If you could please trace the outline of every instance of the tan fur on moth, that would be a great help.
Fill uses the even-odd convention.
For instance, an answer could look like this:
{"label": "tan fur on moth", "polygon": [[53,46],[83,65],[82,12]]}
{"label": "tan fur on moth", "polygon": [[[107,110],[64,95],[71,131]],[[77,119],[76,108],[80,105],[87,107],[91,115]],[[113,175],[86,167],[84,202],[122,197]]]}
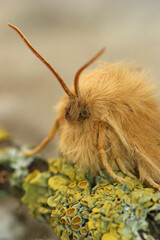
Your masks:
{"label": "tan fur on moth", "polygon": [[113,170],[119,169],[128,176],[133,177],[138,176],[139,178],[160,191],[160,111],[157,103],[153,96],[153,89],[147,82],[147,77],[144,71],[137,70],[133,67],[123,63],[111,64],[103,63],[101,67],[80,76],[82,70],[98,58],[104,50],[103,49],[77,72],[75,77],[74,84],[69,90],[61,78],[49,64],[36,51],[16,27],[9,25],[20,35],[32,51],[40,58],[56,77],[67,94],[61,99],[58,105],[58,116],[47,138],[45,138],[39,146],[32,150],[26,150],[25,154],[30,156],[41,150],[54,136],[56,131],[58,131],[59,137],[59,148],[62,154],[68,158],[68,160],[76,162],[83,168],[89,169],[92,175],[98,174],[100,170],[105,168],[112,177],[120,183],[124,184],[125,180],[114,173]]}

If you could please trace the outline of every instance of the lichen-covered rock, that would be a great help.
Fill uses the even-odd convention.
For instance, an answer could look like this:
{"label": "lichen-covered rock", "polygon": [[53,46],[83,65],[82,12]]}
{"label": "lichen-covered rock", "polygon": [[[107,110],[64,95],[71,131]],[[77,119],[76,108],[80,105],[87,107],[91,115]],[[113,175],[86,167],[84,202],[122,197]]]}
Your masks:
{"label": "lichen-covered rock", "polygon": [[24,184],[25,194],[22,200],[28,205],[33,215],[41,219],[47,219],[50,223],[57,235],[63,240],[68,239],[84,239],[121,240],[137,240],[144,239],[149,240],[160,239],[160,192],[157,191],[151,188],[144,188],[139,180],[130,178],[117,171],[117,174],[122,176],[128,181],[124,186],[114,181],[108,175],[106,171],[101,172],[99,176],[94,179],[92,179],[79,169],[76,164],[69,163],[64,159],[48,159],[49,168],[49,172],[40,173],[39,171],[35,171],[26,178]]}
{"label": "lichen-covered rock", "polygon": [[[39,156],[25,158],[22,152],[23,148],[17,147],[12,144],[8,133],[0,129],[0,197],[3,190],[9,189],[15,192],[18,189],[23,194],[22,201],[27,204],[33,216],[42,221],[48,222],[52,227],[61,240],[71,239],[80,240],[87,240],[91,239],[100,240],[160,240],[160,192],[150,188],[144,188],[141,182],[137,179],[132,179],[119,172],[116,173],[127,180],[126,184],[122,185],[116,182],[108,175],[107,171],[100,172],[100,175],[94,179],[86,173],[81,170],[78,165],[69,162],[65,159],[48,159],[44,165],[44,160]],[[3,173],[7,173],[6,177]]]}

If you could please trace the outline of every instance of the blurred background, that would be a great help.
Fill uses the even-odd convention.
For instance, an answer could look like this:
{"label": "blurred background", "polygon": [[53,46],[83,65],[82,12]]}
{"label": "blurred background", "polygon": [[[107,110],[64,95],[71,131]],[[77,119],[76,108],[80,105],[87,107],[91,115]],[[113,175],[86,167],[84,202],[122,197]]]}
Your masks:
{"label": "blurred background", "polygon": [[[100,59],[109,62],[121,61],[122,60],[130,61],[134,60],[137,64],[145,68],[151,72],[153,82],[159,87],[160,71],[159,63],[160,59],[160,1],[140,0],[83,0],[79,1],[71,0],[26,0],[28,1],[16,0],[12,1],[6,0],[0,0],[0,81],[1,85],[0,92],[0,125],[6,128],[14,137],[17,142],[25,144],[33,144],[37,145],[48,133],[53,123],[56,113],[53,108],[58,102],[64,93],[56,79],[50,72],[31,52],[20,38],[7,24],[10,23],[18,27],[42,56],[51,64],[66,82],[68,86],[72,83],[76,71],[103,47],[106,46],[107,50]],[[53,156],[57,156],[56,145],[56,141],[50,143],[44,152],[45,155]],[[48,239],[43,234],[39,237],[43,239]],[[13,237],[6,240],[14,239]]]}

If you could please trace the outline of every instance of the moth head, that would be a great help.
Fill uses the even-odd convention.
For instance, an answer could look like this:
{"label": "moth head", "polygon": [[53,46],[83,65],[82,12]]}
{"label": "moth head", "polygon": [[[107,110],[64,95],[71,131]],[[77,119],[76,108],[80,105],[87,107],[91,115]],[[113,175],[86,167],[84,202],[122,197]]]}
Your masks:
{"label": "moth head", "polygon": [[83,121],[90,117],[90,110],[86,103],[82,101],[79,86],[79,77],[82,71],[92,63],[104,52],[105,48],[104,48],[100,51],[91,59],[76,72],[74,80],[74,87],[75,93],[72,93],[63,80],[60,76],[50,64],[36,51],[23,34],[18,28],[10,24],[8,24],[9,26],[10,27],[15,30],[22,39],[33,53],[48,67],[50,71],[54,74],[61,86],[69,97],[69,101],[67,106],[66,106],[64,114],[66,119],[67,120],[71,122],[78,121]]}
{"label": "moth head", "polygon": [[90,110],[88,106],[84,103],[80,101],[77,100],[79,99],[75,99],[70,101],[69,102],[65,109],[65,119],[70,122],[81,121],[83,121],[87,119],[88,117],[89,119],[90,114]]}

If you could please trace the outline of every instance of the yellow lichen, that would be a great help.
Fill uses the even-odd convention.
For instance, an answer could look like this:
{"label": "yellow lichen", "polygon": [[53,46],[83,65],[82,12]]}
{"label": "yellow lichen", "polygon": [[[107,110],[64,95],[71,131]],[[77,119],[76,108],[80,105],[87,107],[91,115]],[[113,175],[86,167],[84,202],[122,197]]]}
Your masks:
{"label": "yellow lichen", "polygon": [[82,181],[78,183],[78,187],[83,188],[88,186],[88,182],[86,181]]}
{"label": "yellow lichen", "polygon": [[79,231],[80,227],[80,225],[71,225],[71,228],[75,231]]}
{"label": "yellow lichen", "polygon": [[102,236],[102,240],[119,240],[119,237],[117,236],[113,233],[107,233]]}
{"label": "yellow lichen", "polygon": [[82,222],[82,218],[81,217],[77,215],[78,216],[73,217],[72,219],[72,223],[73,225],[80,224]]}
{"label": "yellow lichen", "polygon": [[3,128],[0,128],[0,141],[7,140],[11,139],[11,135]]}
{"label": "yellow lichen", "polygon": [[65,186],[63,185],[67,185],[69,181],[68,180],[65,176],[62,176],[56,175],[52,177],[51,177],[48,182],[49,187],[54,190],[57,190],[63,187]]}
{"label": "yellow lichen", "polygon": [[71,208],[67,210],[66,214],[69,216],[74,216],[76,214],[77,210],[76,208]]}
{"label": "yellow lichen", "polygon": [[[149,188],[144,189],[140,181],[136,179],[134,180],[128,177],[125,177],[128,183],[124,186],[116,182],[115,181],[112,185],[104,173],[96,178],[96,182],[92,189],[91,186],[91,182],[86,178],[84,173],[80,173],[76,164],[68,168],[68,163],[63,160],[60,164],[52,160],[50,164],[53,165],[51,169],[58,172],[53,176],[49,177],[48,182],[48,188],[50,192],[47,203],[50,208],[50,224],[55,230],[58,236],[62,239],[82,239],[86,240],[91,239],[100,240],[129,240],[136,239],[135,236],[138,236],[140,229],[148,229],[148,224],[146,218],[148,212],[153,211],[160,208],[160,194],[154,190]],[[32,184],[37,182],[38,177],[34,172],[30,180]],[[39,210],[48,214],[48,210],[43,209],[43,205]],[[65,164],[63,168],[63,175],[59,166]],[[71,174],[74,178],[70,177],[70,173],[72,168],[75,174]],[[160,218],[156,215],[158,220]]]}
{"label": "yellow lichen", "polygon": [[74,188],[76,186],[76,182],[73,182],[70,184],[69,185],[70,188]]}

